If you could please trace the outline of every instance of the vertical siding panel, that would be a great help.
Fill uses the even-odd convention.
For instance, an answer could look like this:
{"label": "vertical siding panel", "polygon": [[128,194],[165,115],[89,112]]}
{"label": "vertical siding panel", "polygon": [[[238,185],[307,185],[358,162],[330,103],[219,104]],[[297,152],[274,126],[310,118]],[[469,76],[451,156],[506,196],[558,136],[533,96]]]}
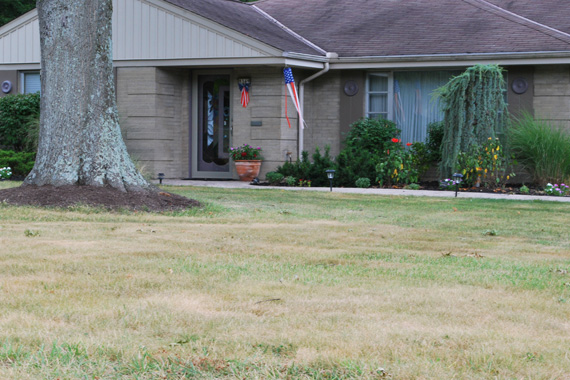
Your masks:
{"label": "vertical siding panel", "polygon": [[165,41],[167,49],[166,50],[166,58],[170,58],[174,57],[175,53],[175,27],[174,22],[175,24],[175,19],[173,15],[167,12],[166,17]]}
{"label": "vertical siding panel", "polygon": [[17,55],[17,62],[24,62],[25,52],[25,31],[24,27],[22,27],[17,30],[16,35],[17,41],[16,39]]}
{"label": "vertical siding panel", "polygon": [[10,33],[10,62],[15,63],[17,62],[18,54],[18,44],[17,40],[18,36],[17,37],[18,31]]}
{"label": "vertical siding panel", "polygon": [[123,59],[126,57],[125,52],[126,52],[125,45],[125,33],[126,35],[125,26],[125,1],[119,1],[117,5],[117,52],[116,59]]}
{"label": "vertical siding panel", "polygon": [[250,56],[252,52],[251,48],[247,47],[248,46],[243,46],[243,55],[248,57]]}
{"label": "vertical siding panel", "polygon": [[216,46],[217,50],[216,55],[218,57],[223,57],[225,54],[225,38],[221,35],[217,34],[216,37]]}
{"label": "vertical siding panel", "polygon": [[192,24],[192,30],[191,34],[192,46],[191,57],[198,57],[198,53],[200,48],[201,42],[200,43],[201,31],[197,24]]}
{"label": "vertical siding panel", "polygon": [[33,51],[33,55],[32,60],[35,62],[40,62],[41,58],[40,36],[39,29],[39,20],[37,19],[33,21],[32,27],[32,31]]}
{"label": "vertical siding panel", "polygon": [[149,9],[149,40],[149,58],[156,58],[158,51],[158,46],[157,42],[158,36],[158,9],[151,6]]}
{"label": "vertical siding panel", "polygon": [[208,44],[207,37],[208,39],[208,31],[200,26],[200,30],[199,47],[197,54],[197,57],[203,56],[207,56],[206,55]]}
{"label": "vertical siding panel", "polygon": [[133,52],[133,58],[141,58],[142,44],[142,19],[142,6],[141,1],[135,0],[133,4],[133,9],[132,20],[133,26],[132,30],[133,34],[131,38],[132,38]]}
{"label": "vertical siding panel", "polygon": [[208,31],[208,47],[207,51],[208,57],[214,57],[216,52],[216,34],[210,31]]}
{"label": "vertical siding panel", "polygon": [[25,26],[25,56],[24,58],[26,62],[33,62],[33,21],[32,21]]}
{"label": "vertical siding panel", "polygon": [[241,43],[234,42],[234,57],[237,57],[242,56],[242,49],[243,45],[239,44]]}
{"label": "vertical siding panel", "polygon": [[166,57],[166,38],[165,34],[166,26],[165,28],[166,20],[166,15],[164,11],[158,9],[158,22],[157,24],[158,36],[157,40],[158,44],[157,54],[157,58],[162,59]]}
{"label": "vertical siding panel", "polygon": [[112,24],[112,53],[113,59],[117,59],[118,55],[118,17],[117,19],[118,9],[117,0],[114,0],[113,3]]}
{"label": "vertical siding panel", "polygon": [[183,29],[184,25],[184,21],[178,17],[176,17],[175,20],[175,55],[173,55],[177,58],[181,58],[184,57],[183,50],[183,35],[184,31]]}
{"label": "vertical siding panel", "polygon": [[123,0],[125,4],[125,12],[124,16],[125,32],[124,39],[125,37],[125,54],[127,59],[133,59],[133,40],[134,36],[133,29],[133,14],[134,0]]}
{"label": "vertical siding panel", "polygon": [[149,56],[150,27],[149,24],[149,7],[146,3],[141,3],[141,46],[140,50],[141,58],[148,58]]}
{"label": "vertical siding panel", "polygon": [[191,32],[191,25],[188,21],[184,21],[183,24],[182,41],[183,47],[183,51],[182,53],[183,57],[190,57],[191,53],[191,47],[192,39],[190,34]]}

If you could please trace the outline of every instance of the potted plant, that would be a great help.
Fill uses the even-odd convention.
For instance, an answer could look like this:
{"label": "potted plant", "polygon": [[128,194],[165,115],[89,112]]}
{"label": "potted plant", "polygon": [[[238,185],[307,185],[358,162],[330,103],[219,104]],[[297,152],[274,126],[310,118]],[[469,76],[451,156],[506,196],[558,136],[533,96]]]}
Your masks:
{"label": "potted plant", "polygon": [[251,181],[259,175],[262,157],[261,156],[261,147],[254,147],[248,144],[243,144],[245,145],[230,148],[230,154],[235,164],[236,171],[241,181]]}

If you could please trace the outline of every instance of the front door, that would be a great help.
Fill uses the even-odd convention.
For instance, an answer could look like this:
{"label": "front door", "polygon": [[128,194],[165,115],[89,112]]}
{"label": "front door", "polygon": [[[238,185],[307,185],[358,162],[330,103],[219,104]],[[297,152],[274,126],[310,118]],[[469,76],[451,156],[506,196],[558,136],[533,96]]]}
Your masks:
{"label": "front door", "polygon": [[231,132],[229,75],[197,75],[196,79],[197,87],[197,118],[192,136],[196,139],[193,143],[193,178],[231,178],[229,159],[230,137]]}

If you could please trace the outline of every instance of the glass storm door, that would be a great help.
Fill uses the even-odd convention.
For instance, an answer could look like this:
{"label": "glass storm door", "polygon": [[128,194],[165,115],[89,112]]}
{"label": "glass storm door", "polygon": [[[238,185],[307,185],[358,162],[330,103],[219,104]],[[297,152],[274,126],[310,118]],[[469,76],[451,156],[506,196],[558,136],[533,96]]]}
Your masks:
{"label": "glass storm door", "polygon": [[230,137],[230,101],[229,76],[220,76],[209,75],[198,77],[198,102],[197,169],[199,173],[211,172],[220,173],[230,173],[229,159]]}

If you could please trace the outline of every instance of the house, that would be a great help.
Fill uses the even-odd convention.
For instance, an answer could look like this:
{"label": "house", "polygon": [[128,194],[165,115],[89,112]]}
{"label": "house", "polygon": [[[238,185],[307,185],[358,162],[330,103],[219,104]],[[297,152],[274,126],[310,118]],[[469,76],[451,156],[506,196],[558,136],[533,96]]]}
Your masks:
{"label": "house", "polygon": [[[288,160],[295,159],[301,150],[313,151],[317,147],[330,146],[333,155],[339,152],[343,137],[352,122],[362,117],[384,117],[395,121],[402,130],[402,141],[423,141],[428,123],[442,118],[431,92],[455,74],[474,64],[498,63],[505,68],[508,81],[507,98],[511,113],[525,110],[570,128],[570,16],[566,0],[281,0],[261,0],[252,4],[229,0],[114,0],[113,31],[113,49],[118,105],[121,125],[129,152],[153,173],[164,172],[168,178],[235,178],[228,156],[228,147],[249,143],[263,147],[264,156],[263,173]],[[38,91],[40,58],[37,12],[32,11],[0,28],[0,80],[6,93]],[[284,85],[283,67],[292,67],[307,127],[299,128],[295,108]],[[239,81],[250,83],[250,103],[244,108],[240,101]]]}

